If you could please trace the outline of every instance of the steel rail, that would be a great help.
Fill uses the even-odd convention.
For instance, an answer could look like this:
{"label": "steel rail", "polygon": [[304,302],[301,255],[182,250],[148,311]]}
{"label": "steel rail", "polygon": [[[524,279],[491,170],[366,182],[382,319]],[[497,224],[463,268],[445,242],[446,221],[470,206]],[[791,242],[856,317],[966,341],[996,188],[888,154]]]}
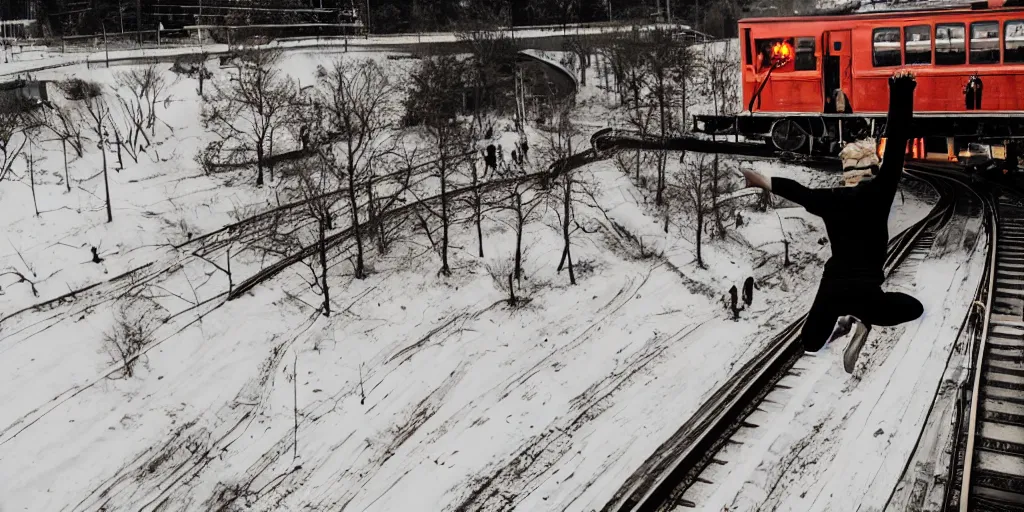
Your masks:
{"label": "steel rail", "polygon": [[977,358],[974,364],[973,383],[965,449],[965,456],[961,481],[960,500],[960,512],[968,512],[970,503],[971,477],[971,472],[974,460],[974,451],[978,418],[979,398],[983,374],[985,349],[988,341],[989,330],[996,278],[996,270],[998,258],[999,222],[998,205],[993,205],[991,216],[991,237],[989,241],[994,249],[990,253],[990,258],[988,271],[989,277],[982,330],[977,347]]}

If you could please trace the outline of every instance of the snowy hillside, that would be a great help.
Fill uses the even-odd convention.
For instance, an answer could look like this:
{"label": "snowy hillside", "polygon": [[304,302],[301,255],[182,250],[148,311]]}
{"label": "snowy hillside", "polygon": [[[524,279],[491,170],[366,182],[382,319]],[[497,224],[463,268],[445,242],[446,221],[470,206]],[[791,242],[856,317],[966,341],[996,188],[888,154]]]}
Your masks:
{"label": "snowy hillside", "polygon": [[[524,229],[524,275],[514,307],[506,301],[515,245],[515,216],[506,206],[489,211],[482,224],[482,258],[471,221],[451,227],[450,278],[438,273],[442,262],[412,215],[387,253],[368,252],[367,278],[355,279],[349,243],[330,253],[331,317],[320,315],[314,262],[295,264],[234,300],[225,300],[231,288],[284,257],[259,248],[263,230],[223,236],[224,246],[184,243],[300,198],[295,182],[277,175],[256,188],[252,168],[206,174],[194,156],[214,138],[199,122],[202,106],[195,79],[174,75],[162,65],[168,99],[160,104],[153,144],[135,160],[106,151],[113,222],[106,222],[103,155],[92,141],[81,158],[71,152],[66,190],[62,143],[44,137],[32,141],[34,178],[19,160],[14,178],[0,183],[0,206],[6,238],[0,239],[0,268],[18,272],[0,278],[0,510],[449,510],[589,511],[601,508],[623,481],[741,365],[808,306],[828,250],[822,223],[799,208],[758,209],[755,197],[737,199],[720,232],[703,236],[703,269],[696,263],[695,217],[681,199],[656,207],[649,184],[626,173],[634,156],[648,163],[657,155],[622,155],[577,169],[578,199],[572,249],[577,285],[557,269],[563,246],[558,203],[540,202]],[[394,81],[405,82],[414,59],[388,59],[388,54],[292,50],[276,68],[306,87],[335,59],[376,59]],[[593,130],[623,119],[602,67],[596,66],[572,116],[581,130],[572,143],[582,149]],[[109,345],[133,299],[155,304],[144,346],[131,376]],[[723,184],[737,189],[739,165],[817,185],[837,184],[837,175],[765,161],[744,161],[722,156]],[[915,184],[893,207],[891,234],[922,218],[936,199],[933,190]],[[79,76],[105,84],[108,97],[128,95],[114,74],[139,67],[88,68],[78,65],[33,73],[43,80]],[[729,288],[749,277],[757,281],[753,304],[734,318],[726,303]],[[529,173],[547,168],[542,149],[551,133],[531,125]],[[674,188],[697,162],[672,153],[665,164]],[[310,218],[282,213],[272,233],[309,228]],[[436,183],[424,178],[402,198],[410,202],[437,193]],[[501,119],[494,137],[503,145],[506,163],[516,136]],[[211,64],[215,76],[205,86],[230,84],[237,70]],[[702,94],[692,94],[687,115],[715,110]],[[42,307],[30,307],[94,284],[95,288]],[[340,214],[330,233],[341,234],[351,220]],[[289,135],[275,152],[294,150],[296,137]],[[785,241],[793,264],[784,266]],[[522,197],[542,198],[539,188]]]}

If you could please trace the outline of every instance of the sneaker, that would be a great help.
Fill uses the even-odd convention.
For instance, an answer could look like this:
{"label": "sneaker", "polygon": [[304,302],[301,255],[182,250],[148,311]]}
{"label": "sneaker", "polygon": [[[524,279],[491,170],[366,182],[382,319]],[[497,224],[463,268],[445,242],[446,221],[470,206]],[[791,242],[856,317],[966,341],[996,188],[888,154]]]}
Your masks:
{"label": "sneaker", "polygon": [[856,318],[850,315],[846,315],[838,318],[833,331],[823,346],[823,348],[829,346],[829,344],[849,333],[853,324],[857,321]]}
{"label": "sneaker", "polygon": [[804,354],[810,356],[815,356],[828,350],[828,349],[835,340],[841,338],[849,333],[856,319],[850,315],[839,317],[831,334],[824,344],[817,351],[804,350]]}
{"label": "sneaker", "polygon": [[844,365],[845,372],[852,374],[858,358],[865,341],[870,330],[870,326],[866,325],[858,319],[854,318],[856,322],[856,329],[852,338],[845,350],[843,359]]}

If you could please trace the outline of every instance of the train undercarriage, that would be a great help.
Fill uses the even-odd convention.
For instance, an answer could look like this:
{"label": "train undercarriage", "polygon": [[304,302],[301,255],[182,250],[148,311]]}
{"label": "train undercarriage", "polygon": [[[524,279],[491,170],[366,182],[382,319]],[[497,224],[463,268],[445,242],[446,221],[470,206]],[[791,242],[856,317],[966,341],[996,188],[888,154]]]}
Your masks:
{"label": "train undercarriage", "polygon": [[[1024,148],[1024,112],[1000,112],[960,114],[916,112],[913,129],[915,138],[908,146],[908,156],[917,159],[962,163],[968,171],[986,174],[1008,174],[1018,172]],[[728,116],[700,115],[694,117],[694,132],[701,133],[735,141],[762,142],[776,152],[810,156],[836,156],[844,144],[871,136],[880,142],[879,154],[884,146],[885,113],[869,114],[773,113],[757,112]]]}

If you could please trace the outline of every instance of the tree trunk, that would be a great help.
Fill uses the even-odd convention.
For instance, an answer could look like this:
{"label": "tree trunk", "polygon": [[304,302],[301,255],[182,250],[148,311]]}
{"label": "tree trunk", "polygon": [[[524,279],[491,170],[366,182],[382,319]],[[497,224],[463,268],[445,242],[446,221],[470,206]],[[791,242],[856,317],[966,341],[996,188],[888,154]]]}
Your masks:
{"label": "tree trunk", "polygon": [[680,131],[686,133],[688,129],[686,114],[687,116],[686,101],[687,96],[686,77],[680,80],[680,105],[681,103]]}
{"label": "tree trunk", "polygon": [[62,139],[62,143],[64,163],[66,179],[66,183],[67,191],[71,192],[70,182],[68,169],[67,148],[67,139]]}
{"label": "tree trunk", "polygon": [[442,229],[442,264],[441,273],[447,276],[451,274],[448,259],[449,231],[447,184],[446,162],[441,162],[442,170],[440,174],[441,198],[442,215],[441,213]]}
{"label": "tree trunk", "polygon": [[[34,175],[34,159],[31,155],[28,161],[29,165],[30,183],[31,191],[32,195],[35,214],[38,218],[39,213],[36,194],[35,190]],[[31,153],[31,146],[30,151]]]}
{"label": "tree trunk", "polygon": [[372,180],[367,183],[368,224],[370,225],[371,233],[375,234],[377,249],[381,255],[387,252],[386,242],[384,234],[384,227],[378,219],[377,210],[378,207],[374,195],[373,184]]}
{"label": "tree trunk", "polygon": [[355,271],[354,278],[361,279],[365,278],[364,271],[364,253],[361,227],[359,223],[358,208],[356,192],[355,173],[352,165],[350,163],[348,171],[348,186],[350,205],[352,220],[352,231],[354,235],[357,249]]}
{"label": "tree trunk", "polygon": [[725,231],[724,221],[718,204],[719,196],[720,179],[719,156],[716,152],[714,156],[712,167],[712,186],[711,190],[712,210],[714,218],[716,232],[719,238],[723,238]]}
{"label": "tree trunk", "polygon": [[702,237],[704,217],[704,213],[698,207],[696,222],[697,227],[696,230],[696,251],[697,263],[700,268],[705,268],[705,266],[702,257]]}
{"label": "tree trunk", "polygon": [[522,207],[522,195],[516,190],[513,196],[517,216],[516,233],[516,247],[514,273],[517,280],[521,280],[522,274],[522,236],[524,223],[524,219]]}
{"label": "tree trunk", "polygon": [[579,55],[580,69],[581,82],[581,86],[584,87],[587,85],[586,80],[587,73],[588,61],[589,60],[585,51],[581,51]]}
{"label": "tree trunk", "polygon": [[[663,140],[666,138],[666,105],[667,99],[665,93],[664,78],[659,76],[658,79],[658,97],[660,117],[660,134]],[[660,151],[658,163],[658,171],[656,197],[655,202],[657,206],[661,206],[663,201],[663,192],[665,185],[666,155]]]}
{"label": "tree trunk", "polygon": [[327,252],[325,238],[325,224],[324,220],[319,220],[319,247],[322,283],[321,284],[324,300],[323,306],[324,316],[330,317],[330,299],[327,272],[327,259],[326,254]]}
{"label": "tree trunk", "polygon": [[[641,150],[637,149],[635,154],[636,170],[635,169],[636,177],[636,183],[639,188],[640,185],[641,174],[640,170],[641,164],[640,166],[641,158]],[[641,138],[643,135],[642,130],[641,132]]]}
{"label": "tree trunk", "polygon": [[264,185],[264,176],[263,159],[263,155],[262,142],[258,142],[256,150],[257,150],[257,160],[258,174],[256,184],[259,187]]}
{"label": "tree trunk", "polygon": [[274,181],[274,164],[273,160],[274,154],[273,150],[274,142],[274,137],[273,130],[271,130],[269,140],[269,154],[270,160],[267,164],[270,176],[270,182],[273,183]]}
{"label": "tree trunk", "polygon": [[118,164],[119,170],[124,169],[122,155],[122,143],[119,131],[115,129],[115,141],[117,148]]}
{"label": "tree trunk", "polygon": [[478,188],[479,181],[477,164],[474,161],[471,165],[472,173],[472,185],[474,189],[473,201],[473,205],[476,228],[478,239],[478,249],[479,257],[484,258],[484,252],[482,238],[482,202]]}
{"label": "tree trunk", "polygon": [[[108,223],[112,221],[112,213],[109,186],[106,151],[101,142],[101,150],[103,161],[103,171],[106,200],[106,210],[108,218]],[[99,132],[102,133],[102,128]]]}
{"label": "tree trunk", "polygon": [[576,282],[571,254],[570,231],[570,222],[572,206],[572,181],[571,174],[566,173],[564,177],[565,181],[565,185],[563,201],[563,221],[564,253],[568,266],[568,271],[571,284],[575,286]]}

